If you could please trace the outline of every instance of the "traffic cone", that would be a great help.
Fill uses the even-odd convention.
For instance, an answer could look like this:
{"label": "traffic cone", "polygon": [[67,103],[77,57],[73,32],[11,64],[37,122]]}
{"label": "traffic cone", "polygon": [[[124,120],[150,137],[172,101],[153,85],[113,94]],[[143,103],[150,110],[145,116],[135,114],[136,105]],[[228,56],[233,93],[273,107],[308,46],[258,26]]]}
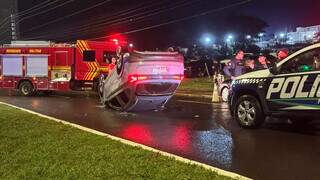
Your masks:
{"label": "traffic cone", "polygon": [[212,98],[212,102],[217,103],[221,102],[220,101],[220,98],[218,93],[218,89],[216,81],[216,75],[214,75],[213,82],[214,82],[213,93]]}

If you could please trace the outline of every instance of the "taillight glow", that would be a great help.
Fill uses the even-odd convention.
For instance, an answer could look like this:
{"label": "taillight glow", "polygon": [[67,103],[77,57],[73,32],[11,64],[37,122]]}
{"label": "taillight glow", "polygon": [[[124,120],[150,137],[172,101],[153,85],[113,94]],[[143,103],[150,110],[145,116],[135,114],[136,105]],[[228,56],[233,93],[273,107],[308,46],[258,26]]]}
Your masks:
{"label": "taillight glow", "polygon": [[3,78],[3,76],[0,76],[0,80],[4,79]]}
{"label": "taillight glow", "polygon": [[138,80],[137,76],[131,75],[129,75],[128,79],[130,83],[136,82]]}
{"label": "taillight glow", "polygon": [[150,75],[152,76],[144,75],[129,75],[128,77],[128,81],[131,83],[133,83],[137,81],[140,81],[152,79],[156,80],[157,79],[166,79],[171,80],[169,79],[178,80],[183,80],[184,78],[184,76],[182,75],[176,75],[160,76],[154,76]]}
{"label": "taillight glow", "polygon": [[147,80],[149,78],[146,76],[138,76],[138,80]]}
{"label": "taillight glow", "polygon": [[178,76],[173,76],[173,79],[176,80],[183,80],[184,78],[184,76],[182,75],[176,75]]}
{"label": "taillight glow", "polygon": [[132,83],[137,81],[146,80],[148,79],[148,76],[142,75],[129,75],[129,77],[128,78],[130,83]]}

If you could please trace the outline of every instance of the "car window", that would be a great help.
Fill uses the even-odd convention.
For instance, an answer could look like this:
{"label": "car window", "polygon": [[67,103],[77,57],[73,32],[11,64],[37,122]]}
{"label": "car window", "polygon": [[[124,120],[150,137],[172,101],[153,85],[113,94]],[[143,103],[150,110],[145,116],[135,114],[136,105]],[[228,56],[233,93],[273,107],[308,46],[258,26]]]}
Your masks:
{"label": "car window", "polygon": [[320,52],[320,48],[316,48],[316,49],[311,50],[298,55],[295,57],[291,59],[281,66],[280,74],[287,74],[294,73],[305,72],[320,71],[320,56],[319,58]]}

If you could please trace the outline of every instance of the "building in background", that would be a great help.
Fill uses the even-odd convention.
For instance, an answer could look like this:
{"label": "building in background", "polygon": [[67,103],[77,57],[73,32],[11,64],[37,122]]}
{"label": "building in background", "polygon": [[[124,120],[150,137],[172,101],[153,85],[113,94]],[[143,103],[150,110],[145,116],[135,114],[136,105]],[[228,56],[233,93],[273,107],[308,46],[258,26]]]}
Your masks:
{"label": "building in background", "polygon": [[277,34],[272,37],[267,38],[263,40],[255,40],[255,45],[263,49],[271,47],[278,45],[288,45],[307,44],[314,43],[320,40],[319,38],[320,34],[320,25],[314,25],[316,26],[302,27],[297,27],[295,31]]}
{"label": "building in background", "polygon": [[292,32],[288,32],[287,35],[287,44],[293,44],[304,43],[308,43],[316,41],[316,36],[319,32],[320,34],[320,25],[315,25],[317,26],[303,27],[298,27],[297,26],[296,31]]}
{"label": "building in background", "polygon": [[15,23],[15,31],[13,35],[12,33],[12,26],[11,21],[13,20],[17,21],[17,19],[15,18],[11,18],[11,15],[17,13],[18,1],[19,0],[1,0],[0,3],[0,44],[10,43],[11,39],[12,41],[12,36],[18,37],[18,27]]}

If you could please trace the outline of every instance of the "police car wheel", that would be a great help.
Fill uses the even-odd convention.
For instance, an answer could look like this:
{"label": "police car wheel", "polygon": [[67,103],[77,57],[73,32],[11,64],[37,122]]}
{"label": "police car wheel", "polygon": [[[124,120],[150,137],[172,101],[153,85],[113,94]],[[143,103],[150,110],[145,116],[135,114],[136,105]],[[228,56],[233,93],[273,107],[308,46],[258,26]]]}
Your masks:
{"label": "police car wheel", "polygon": [[234,116],[239,125],[246,128],[254,128],[258,127],[263,123],[265,119],[265,115],[264,115],[259,102],[254,96],[246,95],[244,95],[239,98],[236,104],[236,106],[234,112]]}
{"label": "police car wheel", "polygon": [[221,92],[222,101],[224,102],[228,102],[229,90],[229,88],[225,87],[224,87]]}

